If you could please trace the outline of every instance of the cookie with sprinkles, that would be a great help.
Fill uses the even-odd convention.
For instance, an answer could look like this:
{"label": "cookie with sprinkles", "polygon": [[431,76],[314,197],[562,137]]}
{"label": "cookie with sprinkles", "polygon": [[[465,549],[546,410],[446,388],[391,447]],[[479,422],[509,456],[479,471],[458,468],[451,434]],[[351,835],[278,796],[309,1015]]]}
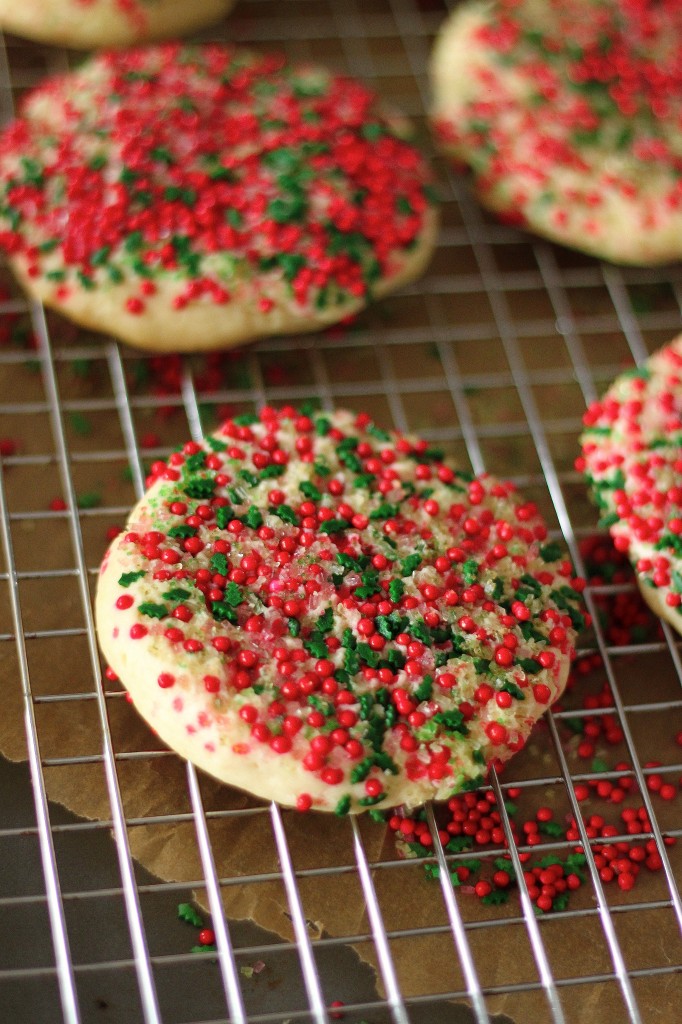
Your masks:
{"label": "cookie with sprinkles", "polygon": [[78,49],[87,49],[120,47],[172,37],[191,32],[216,21],[226,14],[234,4],[234,0],[193,0],[192,4],[184,0],[19,0],[0,0],[0,27],[9,32],[45,43],[62,45]]}
{"label": "cookie with sprinkles", "polygon": [[344,318],[421,273],[433,248],[437,221],[427,164],[409,140],[406,121],[382,113],[375,95],[362,84],[315,67],[288,67],[280,55],[260,55],[237,48],[167,44],[145,49],[107,52],[86,62],[78,71],[46,81],[23,104],[22,115],[0,137],[0,242],[25,289],[83,325],[108,332],[141,347],[174,352],[227,347],[267,335],[315,330]]}
{"label": "cookie with sprinkles", "polygon": [[551,542],[535,504],[524,500],[511,484],[454,470],[425,442],[379,429],[366,415],[340,411],[313,414],[264,408],[259,415],[229,420],[201,443],[193,442],[152,467],[148,490],[103,559],[96,600],[97,633],[105,659],[127,688],[138,711],[173,749],[223,781],[286,805],[344,813],[443,798],[481,785],[490,764],[499,766],[524,745],[535,722],[564,689],[577,631],[584,623],[578,581],[560,546]]}
{"label": "cookie with sprinkles", "polygon": [[584,417],[585,428],[581,440],[582,454],[576,465],[586,475],[592,496],[602,513],[601,526],[608,527],[617,550],[627,553],[634,566],[642,595],[653,610],[682,633],[682,340],[682,335],[648,359],[643,365],[620,375],[601,399],[591,405]]}
{"label": "cookie with sprinkles", "polygon": [[458,7],[442,29],[432,54],[433,128],[443,151],[472,169],[480,202],[509,221],[576,249],[620,263],[658,264],[682,255],[682,7],[674,0],[587,0],[541,3],[524,0],[470,1]]}

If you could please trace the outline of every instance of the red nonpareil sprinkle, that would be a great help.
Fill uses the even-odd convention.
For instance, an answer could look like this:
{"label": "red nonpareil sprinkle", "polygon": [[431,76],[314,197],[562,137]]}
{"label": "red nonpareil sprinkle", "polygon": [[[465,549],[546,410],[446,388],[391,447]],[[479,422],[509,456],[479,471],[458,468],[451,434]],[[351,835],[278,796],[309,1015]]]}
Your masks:
{"label": "red nonpareil sprinkle", "polygon": [[[445,806],[436,808],[439,837],[452,861],[453,884],[460,885],[460,892],[476,894],[487,906],[504,902],[518,884],[509,854],[486,856],[486,848],[507,846],[508,841],[496,805],[496,795],[490,790],[455,795]],[[559,912],[567,908],[569,895],[586,883],[589,869],[583,848],[577,844],[579,832],[574,818],[560,818],[550,806],[539,806],[530,818],[522,821],[518,807],[509,801],[523,796],[522,789],[509,787],[505,804],[513,841],[517,846],[529,895],[539,913]],[[642,865],[653,873],[662,869],[662,858],[654,840],[636,838],[643,832],[645,837],[651,826],[644,807],[631,806],[620,811],[618,821],[611,822],[602,814],[584,813],[584,824],[597,872],[604,885],[616,884],[624,894],[635,887]],[[424,811],[412,812],[410,816],[398,809],[387,821],[389,829],[395,834],[399,853],[404,856],[430,858],[424,869],[428,878],[439,878],[439,868],[433,864],[432,843]],[[555,847],[548,853],[524,851],[522,846],[540,846],[547,838]],[[675,837],[664,836],[665,846],[675,845]],[[626,830],[634,839],[626,841],[617,838]]]}
{"label": "red nonpareil sprinkle", "polygon": [[7,457],[15,455],[19,447],[19,442],[13,438],[6,437],[4,438],[0,438],[0,456]]}

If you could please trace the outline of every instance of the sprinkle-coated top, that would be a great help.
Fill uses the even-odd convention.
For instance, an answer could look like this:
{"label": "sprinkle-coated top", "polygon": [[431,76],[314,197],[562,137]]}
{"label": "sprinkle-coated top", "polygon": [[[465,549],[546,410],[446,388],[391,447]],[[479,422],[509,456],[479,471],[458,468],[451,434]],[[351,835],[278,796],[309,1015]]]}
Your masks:
{"label": "sprinkle-coated top", "polygon": [[215,45],[169,45],[98,55],[72,74],[49,80],[27,98],[21,116],[0,137],[0,242],[29,283],[40,281],[67,307],[72,293],[104,294],[119,285],[121,314],[132,320],[161,300],[170,314],[195,305],[251,304],[265,315],[284,301],[298,320],[338,309],[337,320],[404,269],[432,213],[427,166],[416,149],[403,139],[405,123],[381,114],[373,93],[359,83],[313,67],[286,67],[283,58]]}
{"label": "sprinkle-coated top", "polygon": [[435,92],[434,127],[445,149],[473,167],[481,200],[516,223],[525,224],[553,238],[619,262],[660,262],[680,254],[682,215],[682,10],[679,3],[624,0],[613,2],[555,0],[551,5],[502,0],[494,4],[475,1],[458,8],[435,48],[433,67]]}
{"label": "sprinkle-coated top", "polygon": [[426,443],[378,429],[367,416],[342,412],[309,414],[264,408],[259,416],[230,420],[202,443],[191,442],[152,469],[148,492],[105,557],[97,595],[98,632],[104,654],[144,716],[172,747],[223,780],[286,804],[345,812],[442,798],[480,784],[491,761],[499,765],[523,746],[534,722],[564,688],[577,629],[583,625],[579,582],[531,502],[524,501],[510,484],[453,470]]}
{"label": "sprinkle-coated top", "polygon": [[621,374],[603,397],[589,408],[584,418],[585,429],[581,439],[582,455],[577,464],[587,477],[593,498],[602,512],[601,526],[608,527],[618,549],[628,554],[636,569],[643,595],[652,606],[682,631],[682,415],[682,341],[681,337],[650,357],[644,365]]}

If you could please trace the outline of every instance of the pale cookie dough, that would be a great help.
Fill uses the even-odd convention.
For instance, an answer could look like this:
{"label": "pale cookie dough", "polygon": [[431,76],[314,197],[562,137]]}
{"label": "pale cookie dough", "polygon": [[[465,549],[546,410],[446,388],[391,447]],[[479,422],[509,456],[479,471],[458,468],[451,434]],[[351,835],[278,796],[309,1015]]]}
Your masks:
{"label": "pale cookie dough", "polygon": [[380,430],[367,416],[345,412],[305,414],[265,408],[258,417],[232,419],[202,443],[191,442],[152,469],[149,488],[103,560],[96,601],[97,632],[105,658],[131,694],[134,705],[168,746],[221,780],[286,805],[345,813],[441,799],[481,784],[491,763],[499,765],[523,747],[535,722],[564,689],[577,630],[584,624],[578,581],[558,544],[547,542],[547,531],[534,505],[522,499],[511,484],[452,470],[424,442]]}
{"label": "pale cookie dough", "polygon": [[0,0],[0,29],[38,41],[80,49],[120,47],[172,37],[191,32],[220,19],[232,8],[235,0]]}
{"label": "pale cookie dough", "polygon": [[309,331],[336,322],[421,273],[435,243],[436,216],[428,166],[406,137],[406,122],[381,114],[374,95],[362,84],[312,67],[288,68],[280,57],[219,46],[164,45],[141,50],[106,53],[88,61],[78,72],[51,79],[27,97],[22,116],[0,136],[0,242],[26,291],[83,325],[108,332],[143,348],[175,352],[228,347],[265,335]]}
{"label": "pale cookie dough", "polygon": [[608,527],[617,549],[628,554],[636,571],[641,592],[652,609],[682,633],[682,340],[681,336],[648,359],[643,366],[626,372],[617,378],[601,400],[593,403],[584,417],[585,429],[581,439],[582,455],[577,464],[588,480],[592,496],[602,512],[601,526]]}
{"label": "pale cookie dough", "polygon": [[433,92],[432,125],[444,152],[472,168],[479,200],[511,223],[522,225],[554,240],[617,263],[655,264],[678,258],[682,252],[682,12],[680,3],[605,3],[598,0],[557,0],[553,3],[470,0],[457,8],[444,26],[434,48],[431,65]]}

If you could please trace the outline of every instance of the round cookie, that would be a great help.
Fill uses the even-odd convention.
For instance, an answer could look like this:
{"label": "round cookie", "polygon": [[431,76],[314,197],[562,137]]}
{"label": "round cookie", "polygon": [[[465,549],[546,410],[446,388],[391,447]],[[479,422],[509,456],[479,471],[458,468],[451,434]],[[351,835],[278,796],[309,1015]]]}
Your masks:
{"label": "round cookie", "polygon": [[444,152],[472,167],[479,201],[508,220],[554,240],[617,263],[658,264],[682,255],[682,9],[678,3],[606,3],[601,0],[557,0],[552,4],[506,0],[495,3],[470,0],[457,8],[444,26],[434,48],[431,65],[433,93],[432,125]]}
{"label": "round cookie", "polygon": [[185,34],[216,21],[226,14],[234,4],[233,0],[112,0],[0,0],[0,27],[5,30],[37,41],[80,49],[85,49],[122,47]]}
{"label": "round cookie", "polygon": [[221,780],[282,804],[342,813],[401,804],[416,805],[481,785],[490,762],[498,766],[524,745],[533,725],[565,687],[577,629],[583,624],[578,581],[532,504],[523,500],[511,484],[452,470],[424,442],[379,430],[368,416],[343,411],[310,414],[265,408],[259,416],[230,420],[201,444],[192,442],[152,468],[148,490],[104,558],[96,598],[97,630],[104,657],[130,692],[134,705],[168,745]]}
{"label": "round cookie", "polygon": [[264,335],[310,331],[338,321],[421,272],[434,246],[437,220],[429,185],[430,173],[420,154],[405,138],[406,122],[380,113],[375,96],[361,84],[312,67],[288,68],[279,57],[212,45],[197,47],[168,44],[141,50],[106,53],[89,60],[79,71],[47,81],[27,98],[22,115],[0,138],[0,241],[19,280],[30,293],[87,327],[106,331],[143,348],[178,352],[232,346]]}
{"label": "round cookie", "polygon": [[591,405],[584,417],[585,429],[581,438],[582,455],[576,467],[586,474],[593,498],[603,513],[600,525],[608,528],[619,551],[627,553],[634,566],[642,595],[653,610],[682,633],[682,334],[670,344],[652,355],[643,366],[620,374],[601,400]]}

